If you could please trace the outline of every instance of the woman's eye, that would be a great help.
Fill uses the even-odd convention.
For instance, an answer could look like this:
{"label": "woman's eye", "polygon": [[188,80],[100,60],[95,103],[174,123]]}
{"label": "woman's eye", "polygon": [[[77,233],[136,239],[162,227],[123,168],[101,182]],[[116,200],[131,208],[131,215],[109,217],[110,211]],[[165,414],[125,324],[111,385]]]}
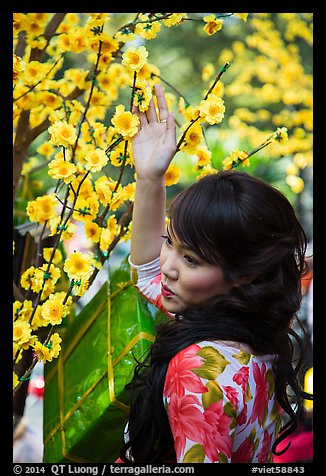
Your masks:
{"label": "woman's eye", "polygon": [[162,238],[164,238],[165,242],[168,246],[172,246],[172,242],[170,238],[166,235],[162,235]]}
{"label": "woman's eye", "polygon": [[194,266],[198,264],[198,262],[192,257],[188,255],[185,255],[184,258],[187,263],[192,266]]}

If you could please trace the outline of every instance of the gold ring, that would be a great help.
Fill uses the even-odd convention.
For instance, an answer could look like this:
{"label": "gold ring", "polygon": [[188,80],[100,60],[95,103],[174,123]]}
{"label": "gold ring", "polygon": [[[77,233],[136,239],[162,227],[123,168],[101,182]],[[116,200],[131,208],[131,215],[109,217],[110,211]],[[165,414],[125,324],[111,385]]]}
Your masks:
{"label": "gold ring", "polygon": [[163,119],[159,121],[162,123],[167,123],[167,119]]}

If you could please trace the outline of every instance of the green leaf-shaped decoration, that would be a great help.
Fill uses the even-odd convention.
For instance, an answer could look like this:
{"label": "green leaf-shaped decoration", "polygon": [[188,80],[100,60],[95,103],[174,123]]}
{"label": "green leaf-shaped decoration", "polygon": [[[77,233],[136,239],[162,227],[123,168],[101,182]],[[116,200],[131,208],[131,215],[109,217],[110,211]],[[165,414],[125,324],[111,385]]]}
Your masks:
{"label": "green leaf-shaped decoration", "polygon": [[224,413],[228,416],[234,419],[236,418],[236,410],[234,406],[233,406],[231,402],[227,402],[224,406]]}
{"label": "green leaf-shaped decoration", "polygon": [[269,384],[268,395],[270,400],[274,394],[275,386],[275,380],[272,369],[268,369],[266,373],[266,380]]}
{"label": "green leaf-shaped decoration", "polygon": [[256,437],[256,429],[254,425],[253,427],[250,434],[248,438],[250,442],[254,442],[254,441]]}
{"label": "green leaf-shaped decoration", "polygon": [[228,463],[228,459],[226,455],[224,453],[220,452],[219,453],[218,457],[219,459],[219,463]]}
{"label": "green leaf-shaped decoration", "polygon": [[250,390],[250,386],[248,382],[246,392],[246,401],[247,403],[253,398]]}
{"label": "green leaf-shaped decoration", "polygon": [[191,370],[196,373],[199,377],[209,380],[215,380],[217,376],[225,370],[225,368],[230,362],[226,360],[224,356],[217,350],[211,346],[204,346],[197,354],[205,359],[204,364],[200,367],[196,369]]}
{"label": "green leaf-shaped decoration", "polygon": [[277,418],[279,417],[278,406],[277,402],[275,400],[275,402],[272,408],[270,416],[270,419],[273,421]]}
{"label": "green leaf-shaped decoration", "polygon": [[202,394],[202,402],[205,409],[211,405],[213,403],[217,402],[223,398],[223,392],[218,383],[214,380],[209,380],[206,384],[208,391],[208,392]]}
{"label": "green leaf-shaped decoration", "polygon": [[182,462],[185,463],[203,463],[205,459],[205,452],[203,446],[199,444],[195,444],[187,451],[184,457]]}
{"label": "green leaf-shaped decoration", "polygon": [[236,359],[237,359],[239,363],[243,365],[247,365],[249,363],[251,356],[251,354],[240,350],[237,354],[233,354],[232,356]]}

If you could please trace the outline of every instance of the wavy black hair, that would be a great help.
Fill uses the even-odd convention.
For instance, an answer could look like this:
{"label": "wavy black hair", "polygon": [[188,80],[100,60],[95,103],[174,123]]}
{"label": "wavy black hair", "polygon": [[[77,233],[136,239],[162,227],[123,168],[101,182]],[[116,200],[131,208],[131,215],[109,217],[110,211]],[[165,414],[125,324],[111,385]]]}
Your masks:
{"label": "wavy black hair", "polygon": [[283,194],[271,185],[247,173],[231,170],[205,176],[180,193],[173,202],[170,211],[170,232],[207,262],[221,265],[226,279],[234,285],[229,293],[214,297],[201,308],[187,309],[168,322],[157,326],[157,337],[143,361],[136,364],[132,381],[127,386],[131,399],[128,432],[129,441],[121,448],[120,457],[125,462],[162,464],[176,461],[172,435],[166,410],[163,403],[163,390],[167,368],[170,361],[178,352],[190,345],[205,340],[229,340],[247,344],[258,354],[274,354],[275,392],[277,400],[289,418],[281,429],[273,447],[275,455],[277,444],[296,429],[304,398],[312,398],[303,392],[304,327],[299,335],[293,330],[293,323],[301,304],[301,279],[305,270],[306,236],[291,204]]}

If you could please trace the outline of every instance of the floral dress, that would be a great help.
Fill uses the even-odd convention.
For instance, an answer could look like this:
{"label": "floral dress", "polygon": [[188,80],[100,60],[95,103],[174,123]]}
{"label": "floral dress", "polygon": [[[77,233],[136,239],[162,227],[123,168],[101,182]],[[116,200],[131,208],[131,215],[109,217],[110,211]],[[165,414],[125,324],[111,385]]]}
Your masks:
{"label": "floral dress", "polygon": [[[163,394],[164,405],[167,411],[173,437],[177,463],[264,463],[272,461],[271,447],[277,435],[280,424],[280,408],[276,401],[274,389],[275,385],[274,375],[272,369],[273,355],[260,356],[245,352],[222,341],[201,341],[184,349],[174,356],[168,366]],[[131,274],[134,285],[148,300],[164,311],[161,298],[159,258],[144,265],[136,266],[131,263]]]}

